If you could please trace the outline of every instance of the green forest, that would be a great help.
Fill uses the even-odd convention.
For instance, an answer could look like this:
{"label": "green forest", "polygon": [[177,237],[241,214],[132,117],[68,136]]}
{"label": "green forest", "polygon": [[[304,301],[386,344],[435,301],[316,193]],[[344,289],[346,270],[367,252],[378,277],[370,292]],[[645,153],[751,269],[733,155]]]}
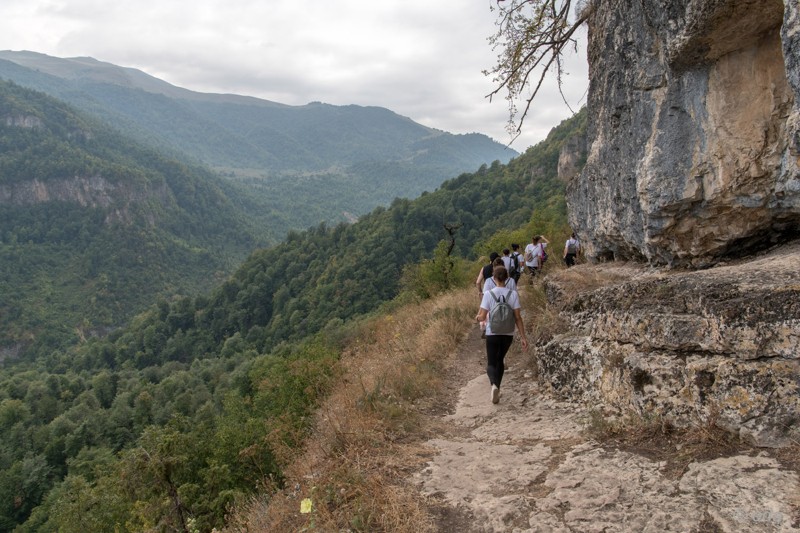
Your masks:
{"label": "green forest", "polygon": [[0,344],[15,353],[34,356],[124,324],[136,313],[142,311],[159,296],[200,293],[218,285],[254,248],[277,242],[280,235],[269,230],[265,215],[248,216],[248,210],[261,212],[262,206],[240,187],[208,171],[141,146],[51,98],[6,82],[0,82],[0,227]]}
{"label": "green forest", "polygon": [[[414,200],[397,199],[388,207],[376,208],[353,224],[320,224],[303,231],[291,231],[282,242],[254,250],[230,276],[223,275],[226,261],[241,247],[256,248],[259,236],[248,223],[225,211],[231,196],[213,175],[184,172],[188,167],[143,149],[122,152],[141,168],[141,184],[146,187],[168,186],[178,207],[187,195],[203,196],[206,210],[173,214],[156,205],[132,207],[133,216],[156,222],[138,225],[100,224],[108,214],[102,209],[47,205],[47,209],[1,204],[2,230],[2,326],[20,337],[33,330],[37,336],[68,336],[22,358],[3,360],[0,377],[0,531],[208,531],[223,525],[228,506],[255,492],[282,484],[279,446],[300,444],[316,403],[337,376],[332,371],[348,335],[360,318],[387,311],[407,298],[419,298],[471,278],[490,250],[529,240],[533,231],[555,236],[567,234],[563,184],[555,175],[559,151],[564,141],[585,128],[585,111],[554,129],[547,139],[506,165],[498,162],[459,176]],[[155,264],[182,266],[185,275],[213,264],[216,274],[206,276],[207,289],[189,292],[166,266],[154,270]],[[89,333],[97,324],[114,323],[127,309],[146,302],[147,308],[124,326],[99,337]],[[84,171],[97,153],[94,133],[82,150],[69,145],[79,171]],[[60,330],[53,316],[80,317],[90,309],[100,315],[74,332],[65,318]],[[3,145],[3,169],[15,166],[14,150]],[[14,105],[15,86],[2,85],[7,107]],[[115,288],[123,288],[129,300],[104,300]],[[0,143],[14,143],[14,137],[0,121]],[[215,250],[198,245],[212,234],[220,245]],[[451,238],[445,226],[451,228],[455,245],[449,258],[443,251]],[[69,275],[55,278],[46,268],[61,270]],[[26,131],[50,141],[43,131]],[[49,124],[51,114],[41,113],[43,123]],[[80,131],[100,131],[90,124]]]}

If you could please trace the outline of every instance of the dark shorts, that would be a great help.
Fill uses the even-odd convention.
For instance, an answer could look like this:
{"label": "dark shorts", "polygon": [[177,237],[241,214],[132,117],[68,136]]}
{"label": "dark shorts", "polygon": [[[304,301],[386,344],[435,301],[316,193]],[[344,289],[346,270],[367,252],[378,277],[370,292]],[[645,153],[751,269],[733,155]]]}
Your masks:
{"label": "dark shorts", "polygon": [[565,256],[564,260],[567,266],[569,267],[574,265],[576,256],[575,254],[569,254],[569,253]]}

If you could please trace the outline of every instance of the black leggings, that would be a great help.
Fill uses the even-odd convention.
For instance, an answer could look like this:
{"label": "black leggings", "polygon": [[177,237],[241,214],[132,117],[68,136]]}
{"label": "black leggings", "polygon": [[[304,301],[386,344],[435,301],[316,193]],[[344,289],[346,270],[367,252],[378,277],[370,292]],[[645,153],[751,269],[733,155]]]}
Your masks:
{"label": "black leggings", "polygon": [[487,366],[487,374],[491,384],[500,387],[504,371],[504,358],[510,347],[513,341],[513,335],[487,335],[486,340]]}

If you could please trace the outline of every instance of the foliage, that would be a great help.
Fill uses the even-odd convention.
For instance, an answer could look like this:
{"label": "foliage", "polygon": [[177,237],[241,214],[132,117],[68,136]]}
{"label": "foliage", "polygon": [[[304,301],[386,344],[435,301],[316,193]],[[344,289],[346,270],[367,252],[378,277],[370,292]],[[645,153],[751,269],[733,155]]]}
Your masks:
{"label": "foliage", "polygon": [[464,286],[468,282],[467,263],[464,259],[450,256],[448,249],[450,245],[446,240],[441,240],[437,246],[432,259],[424,259],[419,263],[406,265],[403,270],[402,277],[402,285],[403,289],[421,298],[428,298],[455,288]]}
{"label": "foliage", "polygon": [[[91,338],[69,350],[55,350],[0,367],[0,525],[25,531],[184,531],[192,527],[204,532],[222,526],[227,509],[262,487],[283,487],[287,461],[303,440],[313,410],[339,375],[339,347],[330,344],[358,318],[371,315],[400,293],[402,269],[414,264],[431,293],[460,283],[458,276],[471,266],[475,248],[502,231],[534,222],[541,225],[563,221],[563,186],[554,173],[559,147],[580,122],[578,118],[555,129],[549,139],[505,166],[498,162],[451,180],[414,201],[396,199],[389,208],[377,208],[357,222],[329,227],[322,224],[302,232],[290,232],[283,243],[255,251],[224,283],[202,295],[160,300],[106,338]],[[360,378],[349,381],[366,387],[363,408],[391,415],[399,413],[387,391],[411,402],[425,392],[408,380],[405,362],[386,381],[367,384]],[[98,249],[104,254],[118,254],[134,265],[152,242],[146,231],[133,248]],[[467,315],[444,310],[436,317],[449,325]],[[42,283],[41,295],[55,301],[55,282]],[[414,371],[427,373],[430,362],[419,361]],[[395,418],[392,432],[402,431],[402,417]],[[457,228],[452,244],[448,239],[446,228]],[[368,528],[374,516],[368,513],[361,517]],[[401,348],[409,342],[400,337],[394,347]],[[116,228],[122,240],[125,228]]]}
{"label": "foliage", "polygon": [[[576,45],[572,35],[587,19],[591,12],[593,0],[586,2],[574,2],[570,0],[498,0],[492,10],[498,11],[497,33],[488,40],[494,49],[500,49],[496,65],[484,74],[491,75],[496,86],[489,96],[494,96],[505,90],[509,107],[509,116],[508,130],[511,135],[518,135],[521,131],[524,120],[545,79],[554,70],[560,90],[563,73],[562,54],[567,47]],[[576,8],[576,19],[570,23],[570,14],[573,4]],[[522,98],[525,106],[521,113],[517,108],[517,102]]]}
{"label": "foliage", "polygon": [[0,81],[0,183],[6,197],[0,203],[0,344],[35,356],[124,324],[132,315],[145,309],[156,297],[178,293],[195,294],[211,287],[263,239],[235,203],[241,193],[206,170],[176,161],[136,145],[50,97]]}
{"label": "foliage", "polygon": [[281,465],[275,451],[282,446],[297,447],[308,424],[309,414],[336,375],[338,351],[318,339],[267,355],[239,354],[229,359],[196,359],[191,365],[171,364],[136,372],[131,370],[53,374],[41,369],[24,373],[0,373],[0,421],[3,437],[0,447],[0,496],[0,523],[7,530],[29,518],[25,526],[37,531],[140,531],[154,528],[161,531],[184,531],[190,517],[203,532],[222,524],[227,507],[255,486],[269,486],[280,481]]}

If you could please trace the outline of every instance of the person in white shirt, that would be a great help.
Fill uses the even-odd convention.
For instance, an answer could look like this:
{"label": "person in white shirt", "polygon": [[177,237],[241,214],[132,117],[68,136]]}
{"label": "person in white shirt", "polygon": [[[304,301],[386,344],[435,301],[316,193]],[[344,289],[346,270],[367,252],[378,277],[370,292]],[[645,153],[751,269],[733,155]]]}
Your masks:
{"label": "person in white shirt", "polygon": [[549,244],[549,240],[544,235],[536,235],[532,238],[532,242],[525,247],[525,264],[529,273],[531,276],[531,283],[537,272],[542,267],[542,257],[545,247]]}
{"label": "person in white shirt", "polygon": [[573,232],[570,237],[565,244],[563,258],[565,263],[568,268],[574,265],[576,258],[580,252],[580,243],[577,238],[575,233]]}
{"label": "person in white shirt", "polygon": [[501,257],[504,265],[506,268],[510,278],[512,278],[513,266],[513,260],[510,254],[510,249],[506,248],[502,250],[503,255]]}
{"label": "person in white shirt", "polygon": [[494,262],[499,256],[498,252],[491,252],[489,257],[490,263],[481,268],[475,283],[480,297],[482,297],[483,287],[485,280],[491,277],[494,266]]}
{"label": "person in white shirt", "polygon": [[[515,328],[520,336],[523,350],[527,350],[528,342],[521,314],[521,307],[517,291],[513,291],[505,286],[508,279],[508,273],[504,266],[496,266],[493,272],[493,277],[497,286],[484,292],[483,298],[476,318],[478,322],[487,322],[486,337],[487,371],[491,387],[491,401],[495,404],[499,402],[499,391],[504,372],[504,359],[513,341]],[[499,334],[491,330],[491,320],[487,320],[491,310],[496,307],[501,299],[508,303],[513,310],[515,326],[511,332]]]}
{"label": "person in white shirt", "polygon": [[[492,276],[484,281],[483,292],[489,291],[493,288],[498,286],[497,280],[494,275],[494,269]],[[513,291],[517,291],[517,285],[514,279],[509,275],[508,279],[506,280],[505,287]],[[499,266],[505,266],[501,260],[501,258],[495,259],[494,268],[495,269]]]}

